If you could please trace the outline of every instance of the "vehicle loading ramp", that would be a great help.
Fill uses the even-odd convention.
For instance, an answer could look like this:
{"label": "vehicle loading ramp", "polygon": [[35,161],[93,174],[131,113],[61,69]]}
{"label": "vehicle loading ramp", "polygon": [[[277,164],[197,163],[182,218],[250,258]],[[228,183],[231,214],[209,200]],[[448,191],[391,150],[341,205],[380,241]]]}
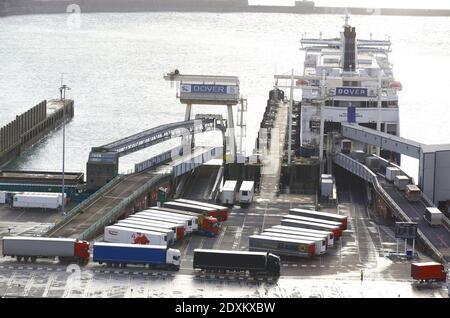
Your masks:
{"label": "vehicle loading ramp", "polygon": [[213,165],[203,165],[194,170],[188,181],[184,187],[184,190],[181,196],[186,199],[197,200],[208,200],[210,196],[213,189],[214,183],[220,170],[221,166]]}
{"label": "vehicle loading ramp", "polygon": [[77,211],[72,212],[61,222],[47,232],[45,236],[54,237],[79,238],[97,222],[108,215],[116,208],[122,204],[128,199],[137,191],[153,179],[159,176],[154,172],[146,172],[120,177],[111,184],[106,186],[108,189],[103,192],[96,195],[95,199],[88,202]]}
{"label": "vehicle loading ramp", "polygon": [[373,171],[363,164],[344,154],[340,153],[333,157],[334,163],[366,181],[372,184],[376,193],[382,198],[395,214],[398,219],[404,222],[418,222],[418,237],[432,252],[440,261],[450,262],[450,231],[448,227],[449,223],[448,219],[444,217],[444,225],[437,227],[432,227],[424,220],[425,208],[432,205],[423,200],[416,203],[408,201],[404,195],[395,188],[393,184],[387,182],[383,176],[375,174]]}
{"label": "vehicle loading ramp", "polygon": [[382,177],[378,177],[379,182],[380,184],[386,192],[405,213],[410,218],[412,222],[417,222],[419,228],[425,236],[442,255],[447,262],[450,262],[450,231],[443,225],[436,227],[431,227],[424,218],[425,212],[427,207],[433,206],[422,200],[418,202],[411,202],[406,199],[405,195],[396,188],[393,184],[389,183]]}

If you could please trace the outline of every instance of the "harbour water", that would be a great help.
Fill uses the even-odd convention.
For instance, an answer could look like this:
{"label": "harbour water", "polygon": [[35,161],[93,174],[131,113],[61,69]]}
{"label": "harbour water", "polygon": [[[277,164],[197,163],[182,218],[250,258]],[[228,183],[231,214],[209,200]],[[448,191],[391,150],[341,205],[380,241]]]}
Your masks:
{"label": "harbour water", "polygon": [[[72,89],[67,96],[75,100],[75,118],[67,127],[67,156],[66,169],[74,171],[84,171],[89,149],[160,124],[183,120],[184,108],[175,97],[175,88],[163,80],[162,75],[178,67],[183,74],[215,74],[240,76],[241,91],[248,99],[246,151],[251,153],[273,79],[274,73],[289,73],[293,66],[298,74],[302,71],[303,53],[299,51],[301,35],[317,36],[320,29],[325,37],[335,37],[343,22],[342,17],[330,15],[304,15],[244,13],[240,14],[186,13],[131,13],[127,14],[81,14],[79,28],[64,15],[43,15],[0,18],[0,126],[5,124],[27,109],[44,99],[59,97],[60,75],[64,72],[64,82]],[[404,90],[400,94],[401,136],[426,143],[450,143],[449,117],[447,108],[448,76],[450,72],[450,22],[449,18],[353,16],[351,20],[361,38],[384,39],[387,33],[393,42],[391,57],[396,79],[402,82]],[[59,129],[9,167],[17,169],[59,170],[61,165],[62,133]],[[130,170],[135,162],[144,160],[162,149],[153,148],[124,158],[121,162],[121,171]],[[417,179],[417,161],[403,157],[403,167]],[[204,113],[217,113],[222,109],[206,106],[197,106],[193,111]],[[203,144],[215,138],[204,138]]]}

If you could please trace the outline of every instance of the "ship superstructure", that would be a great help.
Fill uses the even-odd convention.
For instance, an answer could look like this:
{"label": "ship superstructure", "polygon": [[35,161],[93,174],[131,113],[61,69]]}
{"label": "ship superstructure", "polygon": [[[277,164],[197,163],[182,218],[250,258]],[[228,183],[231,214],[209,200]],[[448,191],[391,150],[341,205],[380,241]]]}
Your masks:
{"label": "ship superstructure", "polygon": [[[328,39],[316,38],[304,38],[300,41],[305,52],[304,75],[295,83],[302,87],[301,116],[301,128],[300,139],[303,153],[312,151],[322,159],[323,154],[330,148],[331,134],[340,132],[341,124],[350,122],[398,136],[400,132],[398,96],[397,91],[401,89],[401,84],[394,79],[392,64],[389,61],[388,55],[391,50],[391,40],[365,40],[357,39],[356,29],[348,24],[348,17],[343,30],[339,38]],[[373,150],[388,159],[399,162],[399,155],[378,149]],[[353,149],[364,150],[364,144],[353,143]]]}

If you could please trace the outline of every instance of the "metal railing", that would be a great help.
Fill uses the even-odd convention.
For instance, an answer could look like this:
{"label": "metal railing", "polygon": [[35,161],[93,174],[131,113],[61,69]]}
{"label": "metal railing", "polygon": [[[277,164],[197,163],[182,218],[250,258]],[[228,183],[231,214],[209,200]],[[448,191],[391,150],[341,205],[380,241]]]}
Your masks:
{"label": "metal railing", "polygon": [[76,206],[68,213],[67,213],[63,219],[48,230],[43,236],[49,236],[60,229],[72,220],[78,213],[91,204],[101,196],[108,191],[114,186],[120,182],[125,176],[123,175],[119,175],[89,197],[85,200]]}
{"label": "metal railing", "polygon": [[109,212],[104,216],[97,221],[82,233],[77,239],[86,240],[93,239],[98,232],[100,232],[100,229],[116,221],[125,208],[131,204],[137,199],[144,194],[153,186],[160,181],[171,175],[169,174],[161,174],[152,178],[128,197],[121,202]]}

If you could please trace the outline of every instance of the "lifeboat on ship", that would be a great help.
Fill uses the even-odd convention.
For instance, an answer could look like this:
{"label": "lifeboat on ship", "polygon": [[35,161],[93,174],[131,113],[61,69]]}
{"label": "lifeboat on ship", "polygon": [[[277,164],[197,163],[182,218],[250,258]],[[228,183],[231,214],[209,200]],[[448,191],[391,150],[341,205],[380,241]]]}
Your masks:
{"label": "lifeboat on ship", "polygon": [[402,83],[398,81],[394,81],[390,83],[389,84],[389,88],[399,90],[397,91],[401,91],[403,88],[402,84],[400,84]]}
{"label": "lifeboat on ship", "polygon": [[310,84],[311,83],[307,80],[304,79],[300,79],[296,81],[296,85],[299,86],[309,86]]}

